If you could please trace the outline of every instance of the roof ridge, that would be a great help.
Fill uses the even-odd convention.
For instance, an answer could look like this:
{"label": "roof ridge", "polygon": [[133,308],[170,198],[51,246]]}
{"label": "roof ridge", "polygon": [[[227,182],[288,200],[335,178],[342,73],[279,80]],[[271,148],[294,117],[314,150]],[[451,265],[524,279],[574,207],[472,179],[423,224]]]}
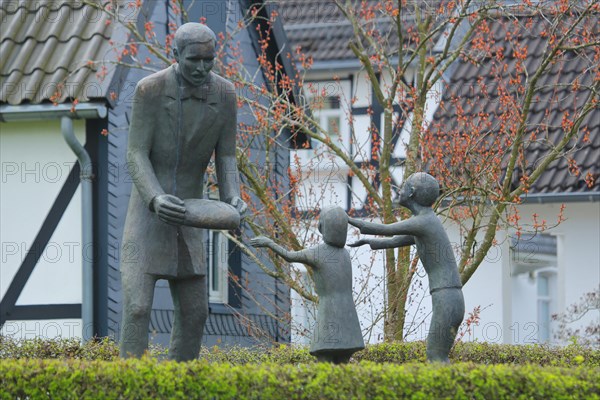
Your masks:
{"label": "roof ridge", "polygon": [[17,41],[10,37],[3,38],[0,42],[1,45],[6,42],[10,42],[21,45],[29,40],[33,40],[39,43],[44,43],[53,38],[59,43],[64,44],[74,39],[79,39],[82,41],[88,41],[92,40],[96,36],[100,36],[105,39],[109,40],[111,36],[107,36],[103,33],[97,32],[93,32],[91,36],[84,38],[80,36],[74,35],[65,40],[60,40],[57,35],[53,34],[49,36],[43,40],[39,40],[31,35],[27,36],[21,41]]}
{"label": "roof ridge", "polygon": [[[311,28],[324,28],[344,26],[352,26],[352,22],[345,18],[342,20],[334,22],[308,22],[295,24],[288,21],[283,21],[285,31],[301,30]],[[391,17],[381,16],[367,22],[369,23],[373,23],[394,22]]]}
{"label": "roof ridge", "polygon": [[[58,11],[63,7],[67,7],[73,10],[79,10],[85,7],[89,7],[89,5],[82,1],[76,1],[72,2],[55,2],[45,3],[35,2],[36,8],[29,8],[30,2],[23,2],[19,3],[17,7],[12,10],[8,9],[8,7],[3,7],[0,9],[8,15],[13,15],[20,11],[20,10],[24,10],[29,13],[35,13],[39,12],[43,8],[47,8],[51,12]],[[13,4],[15,3],[7,2],[6,5]],[[108,4],[108,0],[104,2]],[[58,7],[51,7],[56,6]]]}
{"label": "roof ridge", "polygon": [[45,75],[51,75],[56,73],[57,71],[62,70],[70,74],[78,72],[83,69],[88,69],[93,72],[95,70],[87,64],[82,64],[81,66],[74,69],[70,70],[66,67],[62,66],[57,67],[53,70],[46,70],[42,68],[38,67],[34,68],[29,73],[25,73],[21,70],[17,68],[11,70],[4,74],[0,72],[0,76],[5,77],[10,76],[13,72],[18,72],[22,74],[22,76],[29,76],[33,75],[36,71],[41,71],[45,73]]}
{"label": "roof ridge", "polygon": [[347,20],[332,22],[311,22],[295,24],[289,24],[284,22],[284,26],[286,31],[299,30],[310,28],[331,27],[340,26],[351,26],[351,22]]}

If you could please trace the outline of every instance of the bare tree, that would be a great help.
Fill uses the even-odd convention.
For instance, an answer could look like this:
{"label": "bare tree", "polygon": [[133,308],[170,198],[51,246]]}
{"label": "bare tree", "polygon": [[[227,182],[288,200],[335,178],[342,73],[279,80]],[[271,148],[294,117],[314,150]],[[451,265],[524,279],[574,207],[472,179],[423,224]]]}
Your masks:
{"label": "bare tree", "polygon": [[[549,227],[548,221],[536,221],[532,227],[522,227],[516,206],[552,164],[567,161],[573,173],[581,173],[572,156],[590,142],[589,117],[598,107],[600,76],[599,0],[523,2],[512,6],[503,1],[335,1],[338,12],[351,24],[355,36],[348,45],[368,77],[377,105],[383,109],[383,129],[369,128],[374,139],[368,163],[357,164],[349,150],[335,138],[340,128],[322,126],[317,117],[324,95],[304,80],[314,60],[300,48],[294,54],[301,68],[294,75],[286,74],[279,61],[266,51],[279,15],[262,2],[250,8],[237,28],[242,29],[258,21],[261,51],[257,59],[266,82],[259,85],[253,73],[244,68],[234,31],[221,37],[219,71],[238,86],[240,108],[253,114],[254,124],[240,126],[241,146],[238,150],[238,161],[244,180],[243,193],[254,204],[245,237],[263,233],[289,248],[300,249],[316,239],[309,227],[319,210],[298,213],[307,166],[292,159],[287,182],[279,182],[268,166],[286,144],[287,135],[309,138],[317,149],[315,160],[327,160],[345,166],[354,179],[359,181],[368,195],[361,215],[390,223],[408,217],[407,211],[395,208],[393,169],[402,166],[404,178],[417,171],[427,170],[442,183],[443,195],[436,207],[439,214],[459,224],[463,237],[458,262],[463,284],[467,283],[496,242],[496,233],[501,227],[514,226],[518,233],[527,228],[538,231]],[[386,291],[385,340],[403,340],[406,323],[406,304],[418,261],[407,250],[385,251]],[[171,35],[163,42],[156,40],[152,25],[147,23],[142,33],[133,22],[124,22],[130,33],[130,42],[114,45],[123,57],[118,63],[146,69],[152,68],[149,59],[140,59],[140,47],[163,67],[172,62]],[[311,302],[318,299],[300,278],[296,268],[271,255],[272,269],[244,245],[244,238],[229,237],[269,275],[280,279]],[[451,86],[446,77],[458,63],[470,63],[482,74],[472,87]],[[451,119],[431,120],[431,96],[443,93],[439,106]],[[84,2],[110,13],[115,23],[120,22],[116,7],[88,0]],[[406,158],[395,163],[393,155],[396,146],[405,146]],[[533,121],[531,115],[542,107],[550,118]],[[181,0],[170,4],[186,20],[187,16]],[[351,110],[347,117],[352,140],[357,140]],[[267,167],[256,164],[254,154],[257,150],[263,153]],[[565,70],[576,72],[573,79],[561,79]],[[590,187],[597,185],[593,174],[585,177]],[[561,98],[566,86],[570,95],[568,99]],[[535,48],[530,47],[532,34],[536,37]],[[354,99],[346,99],[350,109]],[[404,144],[397,139],[404,134]]]}

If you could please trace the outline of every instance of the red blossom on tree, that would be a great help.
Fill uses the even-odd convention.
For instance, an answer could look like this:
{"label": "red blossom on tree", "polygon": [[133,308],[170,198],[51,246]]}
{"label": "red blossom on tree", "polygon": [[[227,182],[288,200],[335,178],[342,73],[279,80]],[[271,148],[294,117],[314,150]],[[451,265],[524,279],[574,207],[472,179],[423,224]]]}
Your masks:
{"label": "red blossom on tree", "polygon": [[[517,207],[548,168],[564,162],[572,175],[581,175],[588,187],[597,185],[598,175],[579,167],[573,154],[592,141],[586,118],[599,107],[600,63],[599,1],[577,2],[562,0],[508,5],[504,2],[442,1],[433,3],[384,1],[336,2],[338,16],[352,26],[354,36],[348,44],[370,83],[376,103],[367,108],[372,115],[375,104],[384,110],[382,128],[368,127],[373,146],[364,154],[369,161],[359,164],[340,140],[340,126],[323,127],[316,116],[322,109],[326,95],[303,79],[315,60],[300,47],[288,54],[274,56],[270,49],[273,39],[273,26],[281,16],[254,5],[237,24],[239,31],[253,26],[258,36],[259,53],[256,57],[266,84],[258,84],[244,66],[244,60],[234,32],[219,35],[216,69],[224,76],[233,81],[240,94],[237,107],[252,114],[254,123],[239,125],[238,163],[244,179],[241,196],[251,207],[248,225],[253,233],[267,234],[291,249],[299,249],[317,239],[309,234],[301,237],[297,232],[311,232],[310,225],[319,210],[298,213],[298,205],[320,188],[305,189],[303,182],[316,176],[316,164],[329,162],[344,165],[354,182],[360,182],[367,196],[362,213],[389,223],[408,216],[406,210],[397,210],[392,201],[394,188],[392,169],[401,166],[405,177],[419,170],[429,170],[441,183],[444,201],[436,204],[438,212],[458,224],[463,238],[458,261],[463,283],[467,283],[492,246],[498,245],[496,234],[501,227],[513,229],[518,237],[526,230],[541,231],[551,227],[535,213],[526,224]],[[388,340],[404,339],[405,311],[417,263],[408,250],[385,252],[387,294],[385,333]],[[132,24],[126,25],[132,37],[118,52],[147,70],[154,59],[165,66],[171,64],[174,26],[169,25],[165,43],[158,43],[153,22],[146,22],[142,33]],[[316,156],[304,166],[298,157],[292,157],[288,170],[278,175],[269,167],[289,132],[293,138],[310,137]],[[273,256],[273,269],[255,260],[268,275],[279,278],[307,299],[317,300],[298,278],[295,269]],[[473,78],[468,81],[448,81],[445,76],[457,65],[472,68]],[[406,156],[401,165],[392,164],[395,146],[405,146]],[[179,0],[169,2],[173,13],[186,21],[187,15]],[[281,59],[294,57],[299,70],[286,74]],[[267,167],[261,167],[252,160],[257,147],[266,155]],[[427,120],[432,96],[437,97],[438,109],[433,120]],[[254,254],[239,238],[231,237],[251,258]],[[407,130],[405,144],[395,140],[403,126]],[[354,118],[350,111],[345,121],[354,133]],[[109,3],[105,9],[114,21],[118,20]],[[574,80],[565,82],[564,77],[576,69]],[[357,98],[339,99],[352,107]],[[149,53],[142,63],[136,56]],[[359,143],[351,132],[351,144]],[[562,207],[557,222],[564,220]],[[97,75],[107,74],[104,65]],[[310,147],[305,140],[296,146]]]}

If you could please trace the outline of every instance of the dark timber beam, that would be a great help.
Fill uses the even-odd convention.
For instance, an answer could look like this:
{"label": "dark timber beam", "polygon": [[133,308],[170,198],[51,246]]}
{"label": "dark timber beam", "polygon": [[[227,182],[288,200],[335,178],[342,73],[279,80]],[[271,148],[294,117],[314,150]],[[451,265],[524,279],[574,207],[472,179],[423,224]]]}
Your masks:
{"label": "dark timber beam", "polygon": [[[31,247],[14,277],[0,304],[0,328],[8,320],[14,319],[13,312],[17,301],[24,287],[54,232],[73,196],[79,184],[80,166],[76,161],[73,166],[66,181],[60,191],[42,225]],[[50,318],[46,315],[46,319]]]}

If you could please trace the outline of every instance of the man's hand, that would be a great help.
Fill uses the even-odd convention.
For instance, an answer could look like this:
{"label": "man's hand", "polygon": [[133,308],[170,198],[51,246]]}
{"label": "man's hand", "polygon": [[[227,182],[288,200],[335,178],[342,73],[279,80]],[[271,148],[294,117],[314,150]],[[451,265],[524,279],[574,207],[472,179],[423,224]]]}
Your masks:
{"label": "man's hand", "polygon": [[361,219],[353,218],[349,217],[348,220],[349,224],[350,224],[358,228],[362,233],[362,229],[364,228],[364,221],[360,220]]}
{"label": "man's hand", "polygon": [[268,244],[272,243],[272,240],[266,237],[262,236],[259,236],[254,238],[249,241],[250,245],[254,247],[264,247],[268,246]]}
{"label": "man's hand", "polygon": [[157,195],[153,200],[153,207],[154,211],[158,216],[160,220],[168,224],[175,225],[181,225],[184,221],[186,209],[183,200],[175,196],[167,194]]}
{"label": "man's hand", "polygon": [[247,209],[247,204],[239,197],[236,196],[231,199],[230,204],[231,205],[235,208],[236,208],[240,215],[240,217],[243,217]]}
{"label": "man's hand", "polygon": [[347,245],[350,247],[358,247],[366,244],[370,244],[368,240],[369,239],[361,239],[353,243]]}

